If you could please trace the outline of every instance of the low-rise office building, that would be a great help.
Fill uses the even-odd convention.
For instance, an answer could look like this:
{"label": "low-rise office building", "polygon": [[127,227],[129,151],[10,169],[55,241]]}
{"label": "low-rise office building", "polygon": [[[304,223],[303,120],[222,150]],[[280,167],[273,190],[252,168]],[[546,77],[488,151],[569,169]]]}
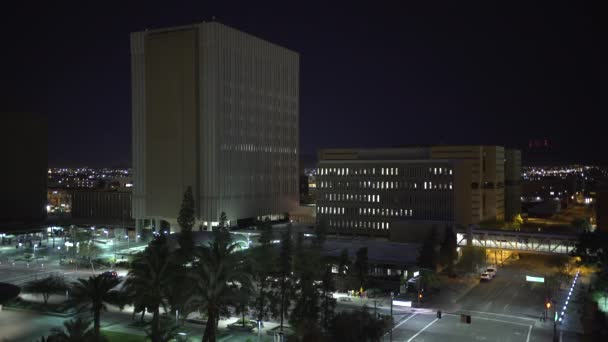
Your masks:
{"label": "low-rise office building", "polygon": [[[340,149],[324,150],[320,152],[317,174],[317,223],[326,225],[329,232],[361,235],[388,236],[393,223],[403,221],[453,225],[465,225],[487,221],[501,221],[505,219],[505,149],[499,146],[440,146],[436,147],[377,149]],[[518,203],[514,200],[512,211]]]}

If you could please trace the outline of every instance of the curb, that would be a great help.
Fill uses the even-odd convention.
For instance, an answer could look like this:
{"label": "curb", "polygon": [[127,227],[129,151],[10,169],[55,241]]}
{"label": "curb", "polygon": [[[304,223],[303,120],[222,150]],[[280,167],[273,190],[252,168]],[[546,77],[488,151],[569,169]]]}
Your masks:
{"label": "curb", "polygon": [[3,310],[19,312],[35,313],[43,315],[59,317],[66,318],[71,317],[77,314],[77,312],[67,313],[62,313],[43,311],[42,311],[20,308],[6,306],[2,306]]}

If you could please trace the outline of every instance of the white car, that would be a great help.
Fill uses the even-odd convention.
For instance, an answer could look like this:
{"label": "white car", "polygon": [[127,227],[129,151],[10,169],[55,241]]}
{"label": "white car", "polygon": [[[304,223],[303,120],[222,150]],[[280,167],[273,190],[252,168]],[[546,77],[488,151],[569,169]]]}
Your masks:
{"label": "white car", "polygon": [[491,275],[492,279],[493,278],[497,275],[497,268],[493,266],[490,266],[489,268],[488,266],[485,272]]}
{"label": "white car", "polygon": [[480,281],[489,281],[493,278],[492,277],[489,273],[485,272],[483,273],[482,273],[480,277]]}

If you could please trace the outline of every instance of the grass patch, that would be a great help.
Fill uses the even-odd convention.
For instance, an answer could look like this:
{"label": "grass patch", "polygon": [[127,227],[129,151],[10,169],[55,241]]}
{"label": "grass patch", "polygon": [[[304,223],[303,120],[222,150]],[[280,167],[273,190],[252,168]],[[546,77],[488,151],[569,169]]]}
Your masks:
{"label": "grass patch", "polygon": [[11,307],[42,312],[53,312],[57,313],[66,314],[72,313],[76,310],[62,303],[60,304],[55,304],[49,303],[46,305],[40,302],[33,302],[22,300],[19,298],[11,301],[6,304],[7,307]]}
{"label": "grass patch", "polygon": [[108,342],[142,342],[146,341],[146,340],[145,336],[143,336],[131,334],[121,332],[109,331],[102,331],[102,334],[107,338]]}

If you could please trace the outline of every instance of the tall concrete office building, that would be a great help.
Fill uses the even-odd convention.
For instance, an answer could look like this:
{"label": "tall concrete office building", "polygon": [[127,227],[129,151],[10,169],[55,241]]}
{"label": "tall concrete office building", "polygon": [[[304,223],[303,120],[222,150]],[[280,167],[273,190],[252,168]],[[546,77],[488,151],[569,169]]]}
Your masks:
{"label": "tall concrete office building", "polygon": [[2,130],[0,137],[0,153],[3,164],[0,168],[0,177],[3,181],[2,189],[0,193],[0,231],[8,231],[15,229],[32,228],[44,221],[46,217],[47,191],[48,152],[47,151],[48,129],[46,120],[38,115],[27,113],[0,113],[0,126]]}
{"label": "tall concrete office building", "polygon": [[134,185],[132,210],[138,230],[147,225],[161,227],[161,221],[167,221],[173,231],[179,230],[176,220],[185,190],[192,186],[195,199],[196,228],[208,228],[217,223],[221,212],[225,212],[231,221],[286,213],[298,204],[298,130],[299,104],[299,54],[216,22],[204,22],[187,26],[142,31],[131,34],[133,147],[133,171]]}
{"label": "tall concrete office building", "polygon": [[[505,159],[505,148],[498,146],[478,146],[443,146],[412,148],[370,149],[333,149],[320,151],[316,183],[317,189],[317,221],[327,226],[329,231],[344,234],[383,236],[394,236],[405,230],[404,224],[460,225],[464,226],[485,221],[505,221],[505,167],[510,168],[508,179],[515,180],[521,171],[521,163],[517,161],[518,151],[506,153],[514,159]],[[509,210],[516,212],[518,202],[512,200]],[[510,186],[515,188],[518,183],[514,182]]]}

